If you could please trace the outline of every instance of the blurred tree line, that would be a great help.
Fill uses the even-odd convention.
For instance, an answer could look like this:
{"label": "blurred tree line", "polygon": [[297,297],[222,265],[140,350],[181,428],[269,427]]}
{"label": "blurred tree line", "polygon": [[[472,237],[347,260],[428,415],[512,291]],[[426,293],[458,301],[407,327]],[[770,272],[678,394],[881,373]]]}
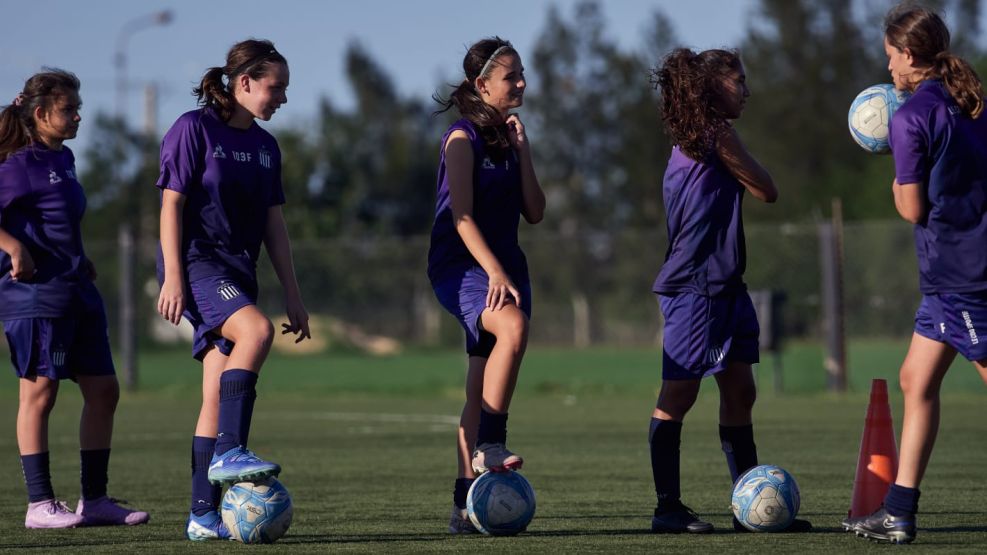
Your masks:
{"label": "blurred tree line", "polygon": [[[664,252],[661,180],[671,144],[659,125],[658,94],[649,83],[650,73],[668,51],[681,44],[670,20],[658,9],[650,16],[640,48],[628,52],[619,47],[614,35],[632,30],[607,28],[600,2],[588,0],[563,8],[551,7],[532,52],[521,52],[530,82],[522,115],[529,130],[541,183],[550,202],[545,221],[524,237],[555,237],[542,254],[536,241],[528,257],[545,256],[560,268],[542,286],[545,297],[562,290],[575,313],[596,314],[611,309],[590,292],[611,290],[610,305],[626,307],[634,302],[614,302],[613,296],[642,297],[640,241],[627,245],[626,236],[644,233],[651,278]],[[738,47],[745,62],[752,95],[737,127],[752,153],[771,171],[782,194],[777,205],[747,204],[749,223],[811,222],[827,217],[833,197],[841,197],[846,220],[895,218],[889,187],[893,175],[890,157],[868,156],[849,139],[845,114],[856,93],[875,82],[890,82],[882,45],[882,19],[892,3],[885,0],[761,0],[745,24],[747,32]],[[351,109],[341,109],[323,97],[314,108],[310,122],[295,128],[278,127],[277,135],[283,154],[286,218],[294,241],[334,239],[365,245],[384,238],[420,238],[428,233],[432,220],[439,138],[456,113],[434,115],[435,101],[404,96],[392,79],[357,41],[344,52],[347,78],[357,100]],[[149,138],[106,116],[96,117],[97,139],[85,154],[87,170],[82,177],[90,198],[86,240],[114,239],[121,219],[136,218],[145,246],[157,239],[157,138]],[[980,0],[940,0],[927,3],[944,11],[953,34],[953,50],[974,63],[982,76],[987,66],[979,44]],[[599,333],[590,322],[604,320],[585,317],[585,329],[575,331],[587,341]],[[613,287],[630,279],[641,287]],[[444,96],[450,87],[439,83],[435,89]],[[638,303],[650,315],[654,307]]]}

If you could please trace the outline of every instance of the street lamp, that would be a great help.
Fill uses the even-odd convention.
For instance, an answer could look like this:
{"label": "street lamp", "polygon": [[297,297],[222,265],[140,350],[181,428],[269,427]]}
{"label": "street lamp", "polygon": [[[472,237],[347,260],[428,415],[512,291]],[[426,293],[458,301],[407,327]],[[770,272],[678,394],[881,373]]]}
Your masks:
{"label": "street lamp", "polygon": [[[126,389],[133,391],[137,389],[137,363],[136,352],[137,340],[135,284],[136,251],[135,224],[137,213],[134,192],[120,182],[117,164],[113,164],[114,179],[120,185],[119,190],[125,207],[118,234],[119,239],[120,273],[118,324],[119,329],[120,355],[123,362]],[[130,38],[139,31],[153,27],[167,25],[173,18],[171,11],[165,10],[132,19],[125,23],[118,34],[114,59],[114,65],[116,72],[116,109],[117,123],[122,128],[113,136],[120,142],[127,128],[126,105],[128,84],[126,75],[127,63],[127,48]]]}

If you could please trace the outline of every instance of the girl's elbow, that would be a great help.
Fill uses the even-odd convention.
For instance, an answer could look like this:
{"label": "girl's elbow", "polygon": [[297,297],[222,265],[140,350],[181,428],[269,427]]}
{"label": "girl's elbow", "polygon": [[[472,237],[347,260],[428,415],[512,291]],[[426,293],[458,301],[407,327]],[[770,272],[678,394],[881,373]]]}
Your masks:
{"label": "girl's elbow", "polygon": [[525,219],[528,223],[533,225],[539,223],[543,220],[544,216],[544,210],[540,210],[535,212],[529,212],[525,214]]}
{"label": "girl's elbow", "polygon": [[920,224],[923,215],[920,210],[910,209],[900,209],[899,213],[902,218],[912,224]]}

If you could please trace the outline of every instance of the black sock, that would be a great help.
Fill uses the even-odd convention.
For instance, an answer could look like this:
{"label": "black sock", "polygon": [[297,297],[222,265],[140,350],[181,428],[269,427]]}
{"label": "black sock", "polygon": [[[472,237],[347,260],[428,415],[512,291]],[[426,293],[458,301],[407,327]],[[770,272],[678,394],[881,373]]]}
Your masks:
{"label": "black sock", "polygon": [[110,456],[110,448],[105,449],[80,450],[81,466],[81,477],[82,499],[87,500],[92,500],[106,495],[108,478],[108,464]]}
{"label": "black sock", "polygon": [[453,498],[455,506],[460,509],[466,509],[466,504],[468,491],[474,480],[470,478],[457,478],[455,482],[454,493]]}
{"label": "black sock", "polygon": [[34,502],[54,499],[54,495],[50,475],[50,465],[49,452],[45,452],[36,454],[20,456],[25,481],[28,491],[29,502]]}
{"label": "black sock", "polygon": [[680,442],[682,426],[681,422],[651,418],[649,438],[652,470],[659,511],[665,506],[678,503],[680,498]]}
{"label": "black sock", "polygon": [[884,500],[884,506],[888,514],[897,517],[908,517],[913,516],[917,513],[920,491],[916,488],[909,488],[900,486],[896,484],[892,484],[888,491]]}
{"label": "black sock", "polygon": [[508,413],[499,414],[491,413],[481,408],[479,425],[476,444],[481,445],[487,443],[498,443],[505,444],[506,442]]}
{"label": "black sock", "polygon": [[758,458],[753,436],[753,428],[752,424],[740,426],[719,426],[719,433],[721,441],[721,446],[726,458],[732,482],[736,483],[737,479],[746,471],[758,465]]}

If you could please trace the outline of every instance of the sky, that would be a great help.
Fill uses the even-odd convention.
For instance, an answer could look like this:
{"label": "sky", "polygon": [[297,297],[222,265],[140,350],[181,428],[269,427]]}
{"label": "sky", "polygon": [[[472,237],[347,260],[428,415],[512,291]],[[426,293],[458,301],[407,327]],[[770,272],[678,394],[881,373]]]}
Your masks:
{"label": "sky", "polygon": [[[344,73],[343,56],[347,44],[356,39],[386,71],[405,96],[431,97],[438,83],[459,81],[465,48],[477,39],[496,34],[512,41],[522,55],[531,51],[544,24],[548,6],[555,5],[564,14],[572,14],[576,0],[501,0],[485,3],[444,0],[181,0],[158,1],[108,0],[36,0],[3,3],[4,32],[0,33],[0,106],[9,103],[22,88],[24,81],[43,66],[59,67],[76,73],[82,81],[83,121],[78,138],[67,144],[80,155],[90,143],[87,124],[96,113],[116,111],[116,71],[114,61],[118,47],[125,53],[127,82],[125,113],[135,127],[144,125],[143,91],[150,82],[158,89],[157,128],[160,134],[182,113],[196,106],[190,92],[208,66],[223,66],[229,46],[247,37],[270,38],[289,61],[291,77],[287,103],[266,126],[293,125],[312,117],[319,97],[326,96],[339,108],[353,105]],[[682,44],[698,48],[735,45],[741,38],[755,0],[607,0],[602,2],[609,34],[626,50],[636,50],[643,44],[644,28],[657,8],[672,20]],[[164,10],[171,11],[171,23],[139,29],[120,44],[127,23]]]}

